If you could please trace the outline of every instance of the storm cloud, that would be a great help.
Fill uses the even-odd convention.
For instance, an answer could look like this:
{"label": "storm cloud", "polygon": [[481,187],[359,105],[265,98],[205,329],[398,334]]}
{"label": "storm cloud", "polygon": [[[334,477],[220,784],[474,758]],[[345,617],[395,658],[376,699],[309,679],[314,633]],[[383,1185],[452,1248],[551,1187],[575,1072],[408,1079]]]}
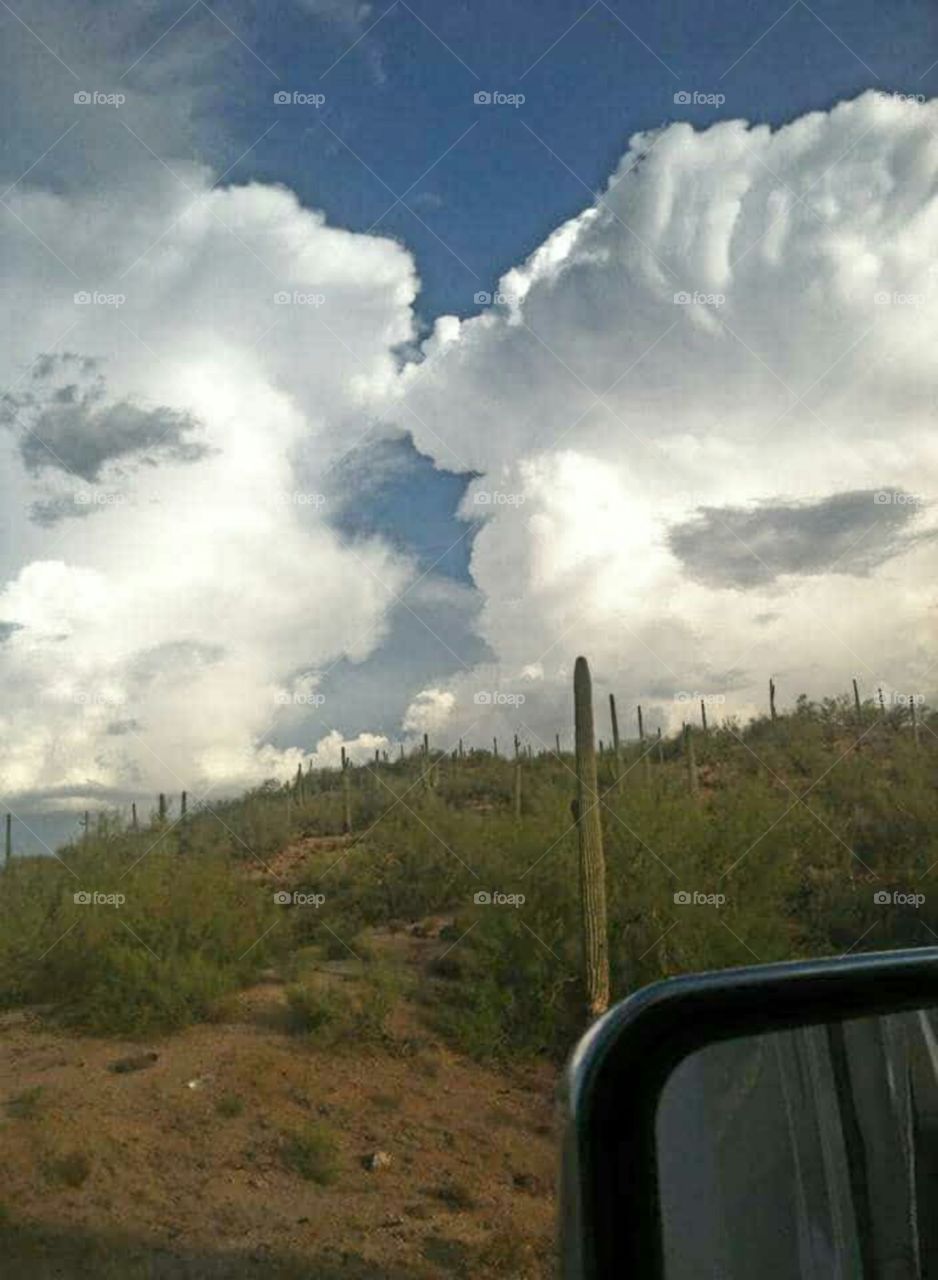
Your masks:
{"label": "storm cloud", "polygon": [[765,586],[783,575],[816,575],[834,573],[863,577],[919,540],[909,528],[921,507],[914,496],[900,491],[857,490],[817,500],[785,504],[764,503],[752,509],[733,506],[700,508],[696,515],[669,528],[668,544],[692,579],[707,586],[748,589]]}
{"label": "storm cloud", "polygon": [[[34,476],[45,470],[57,470],[90,483],[97,482],[109,463],[156,465],[161,460],[194,462],[205,456],[207,446],[192,438],[199,425],[192,414],[160,405],[148,409],[126,398],[109,399],[107,385],[94,360],[68,353],[58,357],[42,356],[33,369],[31,388],[19,393],[7,393],[0,402],[0,423],[19,432],[18,446],[25,468]],[[51,523],[69,514],[87,514],[73,510],[72,503],[53,500],[36,505],[35,517],[42,523]]]}

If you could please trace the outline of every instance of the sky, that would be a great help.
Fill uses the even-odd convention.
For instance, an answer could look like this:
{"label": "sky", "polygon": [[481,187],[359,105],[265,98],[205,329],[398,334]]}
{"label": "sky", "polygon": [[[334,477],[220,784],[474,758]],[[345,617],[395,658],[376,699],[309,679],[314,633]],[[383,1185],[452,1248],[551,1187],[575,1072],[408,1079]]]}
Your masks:
{"label": "sky", "polygon": [[938,40],[927,3],[531,3],[434,6],[294,0],[275,5],[133,3],[116,8],[38,0],[27,9],[0,3],[0,267],[4,296],[0,373],[0,801],[16,814],[21,842],[50,841],[82,812],[184,789],[206,802],[268,778],[430,737],[442,748],[517,734],[536,747],[570,735],[572,662],[588,655],[600,695],[616,692],[628,734],[639,702],[650,724],[673,732],[702,696],[713,720],[762,713],[770,675],[784,702],[850,689],[935,699],[935,326],[938,319]]}

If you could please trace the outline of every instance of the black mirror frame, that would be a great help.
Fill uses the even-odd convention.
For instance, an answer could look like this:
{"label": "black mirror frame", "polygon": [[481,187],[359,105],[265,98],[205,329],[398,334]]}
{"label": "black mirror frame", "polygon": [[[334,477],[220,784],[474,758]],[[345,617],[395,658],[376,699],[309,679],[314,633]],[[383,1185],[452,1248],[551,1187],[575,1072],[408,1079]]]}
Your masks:
{"label": "black mirror frame", "polygon": [[909,1010],[938,1004],[938,946],[849,957],[753,966],[670,979],[645,988],[608,1011],[582,1038],[569,1061],[562,1094],[564,1143],[561,1183],[561,1274],[568,1280],[605,1280],[619,1276],[658,1280],[663,1276],[659,1201],[656,1171],[655,1124],[658,1098],[670,1074],[683,1058],[711,1043],[741,1036]]}

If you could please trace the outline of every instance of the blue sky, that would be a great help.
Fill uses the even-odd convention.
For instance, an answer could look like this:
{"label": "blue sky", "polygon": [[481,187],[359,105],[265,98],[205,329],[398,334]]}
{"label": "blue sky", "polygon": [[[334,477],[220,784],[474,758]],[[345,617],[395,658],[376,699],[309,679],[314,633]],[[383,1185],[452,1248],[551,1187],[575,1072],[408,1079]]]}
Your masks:
{"label": "blue sky", "polygon": [[[421,316],[472,312],[475,292],[491,290],[501,273],[531,252],[554,227],[583,208],[604,184],[633,133],[680,118],[701,126],[733,116],[776,125],[871,87],[930,95],[937,85],[935,8],[921,0],[888,4],[720,0],[669,4],[596,1],[449,4],[375,3],[358,22],[348,20],[357,4],[309,4],[266,4],[251,13],[221,6],[217,10],[256,52],[256,58],[232,41],[229,51],[238,68],[236,82],[220,82],[211,109],[223,111],[227,140],[213,159],[226,169],[275,121],[276,128],[235,167],[232,177],[288,182],[307,204],[323,208],[335,222],[361,231],[376,226],[408,243],[416,256],[423,284]],[[277,88],[324,93],[323,108],[275,110],[271,98]],[[476,106],[472,97],[479,89],[525,96],[522,106]],[[725,96],[723,106],[676,106],[673,95],[680,90]]]}

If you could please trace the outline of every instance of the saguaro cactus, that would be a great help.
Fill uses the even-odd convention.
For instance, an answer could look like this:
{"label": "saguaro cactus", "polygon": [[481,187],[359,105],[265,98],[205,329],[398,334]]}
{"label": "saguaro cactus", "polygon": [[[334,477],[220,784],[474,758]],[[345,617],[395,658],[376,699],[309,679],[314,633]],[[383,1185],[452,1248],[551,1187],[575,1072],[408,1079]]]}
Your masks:
{"label": "saguaro cactus", "polygon": [[578,657],[575,664],[574,687],[577,791],[575,811],[579,850],[583,958],[588,1015],[591,1019],[601,1016],[609,1006],[609,974],[604,860],[595,756],[591,676],[586,658]]}
{"label": "saguaro cactus", "polygon": [[351,793],[349,769],[345,768],[342,773],[343,813],[343,832],[349,835],[352,831]]}
{"label": "saguaro cactus", "polygon": [[496,758],[498,757],[498,751],[497,738],[493,736],[493,757]]}
{"label": "saguaro cactus", "polygon": [[561,754],[561,750],[560,737],[558,732],[555,736],[555,743],[556,755],[559,757]]}
{"label": "saguaro cactus", "polygon": [[705,700],[702,697],[700,700],[701,716],[702,730],[705,735],[708,733],[708,725],[707,720]]}
{"label": "saguaro cactus", "polygon": [[770,676],[769,685],[769,691],[770,713],[771,720],[775,721],[777,718],[775,699],[776,687],[773,679]]}
{"label": "saguaro cactus", "polygon": [[513,800],[514,814],[515,818],[520,820],[522,813],[522,766],[520,761],[516,761],[514,769],[514,795]]}
{"label": "saguaro cactus", "polygon": [[132,831],[137,832],[139,827],[136,802],[132,802],[131,809],[132,810],[131,817],[131,827]]}
{"label": "saguaro cactus", "polygon": [[[161,824],[165,823],[167,815],[167,805],[165,793],[160,793],[158,803],[158,812],[159,820]],[[86,812],[86,828],[88,816]]]}
{"label": "saguaro cactus", "polygon": [[692,729],[690,725],[685,724],[683,734],[684,747],[689,789],[692,796],[696,796],[699,790],[695,752]]}
{"label": "saguaro cactus", "polygon": [[614,694],[610,693],[609,698],[611,725],[613,741],[613,754],[614,786],[618,788],[621,784],[622,774],[622,764],[620,740],[615,700]]}
{"label": "saguaro cactus", "polygon": [[651,780],[650,759],[648,751],[645,745],[645,738],[643,716],[641,705],[637,705],[637,716],[640,747],[640,755],[642,759],[644,777],[646,784],[650,784]]}
{"label": "saguaro cactus", "polygon": [[862,724],[862,707],[856,678],[852,678],[852,682],[856,714],[858,724]]}

